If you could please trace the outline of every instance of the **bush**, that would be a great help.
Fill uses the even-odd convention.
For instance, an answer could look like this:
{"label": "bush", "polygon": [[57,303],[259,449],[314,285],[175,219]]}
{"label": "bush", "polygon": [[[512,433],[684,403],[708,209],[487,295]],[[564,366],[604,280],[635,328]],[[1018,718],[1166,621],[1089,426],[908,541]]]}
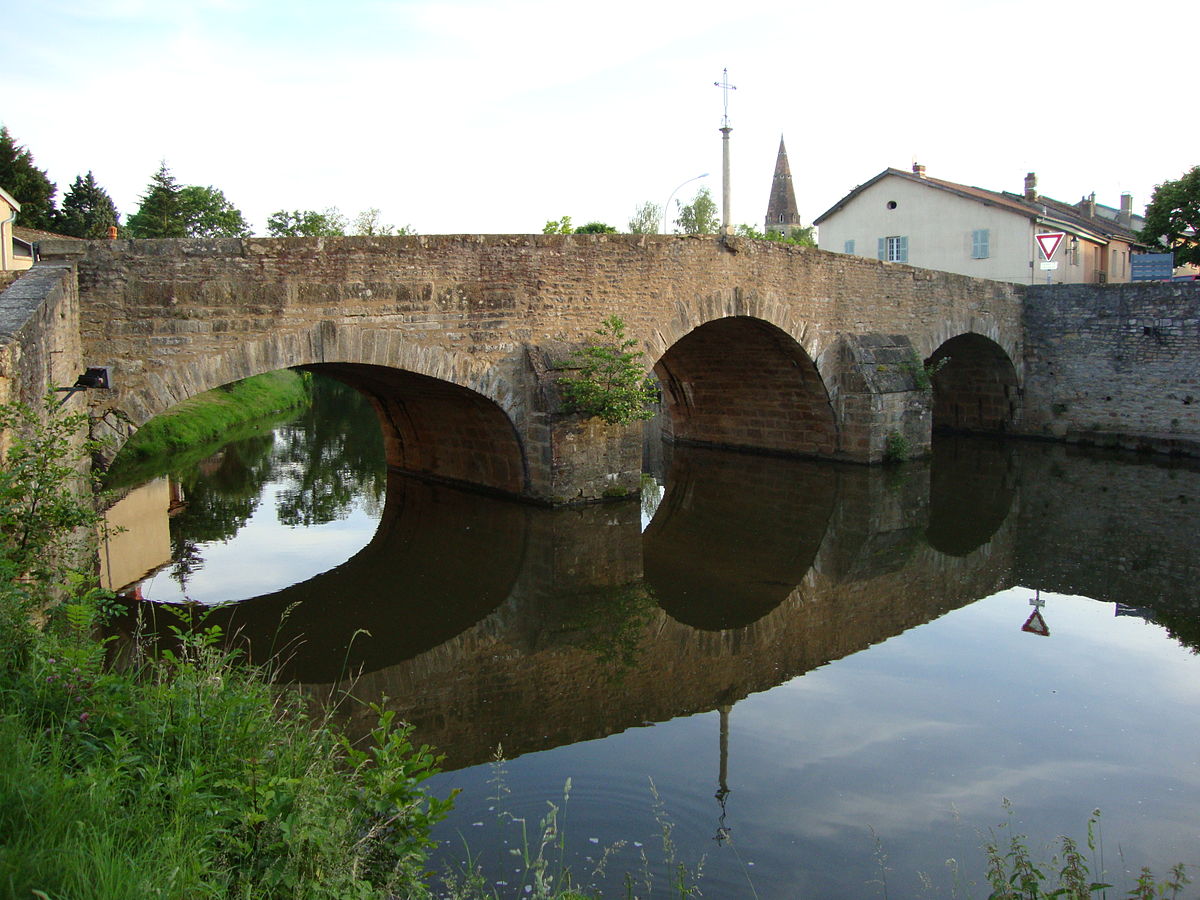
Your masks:
{"label": "bush", "polygon": [[600,418],[607,423],[622,425],[652,417],[655,413],[651,407],[658,395],[653,383],[644,373],[641,364],[642,352],[633,350],[637,341],[625,337],[625,322],[615,315],[607,317],[596,332],[600,340],[574,352],[572,358],[580,369],[562,383],[563,393],[569,410]]}

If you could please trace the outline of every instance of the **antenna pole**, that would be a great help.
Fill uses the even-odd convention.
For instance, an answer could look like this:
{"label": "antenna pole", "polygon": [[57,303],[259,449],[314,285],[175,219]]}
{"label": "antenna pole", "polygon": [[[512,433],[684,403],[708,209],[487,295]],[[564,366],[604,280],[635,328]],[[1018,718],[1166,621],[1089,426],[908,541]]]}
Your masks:
{"label": "antenna pole", "polygon": [[728,114],[729,91],[738,89],[734,85],[728,84],[728,71],[726,67],[723,71],[722,81],[713,83],[722,89],[724,106],[722,126],[719,130],[722,134],[723,149],[722,218],[722,233],[727,235],[732,233],[731,219],[730,144],[729,137],[732,130]]}

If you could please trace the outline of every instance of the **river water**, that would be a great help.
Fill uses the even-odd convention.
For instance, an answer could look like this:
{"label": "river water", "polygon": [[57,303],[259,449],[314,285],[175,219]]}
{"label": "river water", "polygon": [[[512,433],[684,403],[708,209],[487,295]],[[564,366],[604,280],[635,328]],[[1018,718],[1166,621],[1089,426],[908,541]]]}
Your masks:
{"label": "river water", "polygon": [[[1106,880],[1128,886],[1139,867],[1200,862],[1200,469],[1164,459],[1110,455],[1050,444],[951,439],[937,441],[933,460],[884,469],[769,458],[647,443],[652,470],[641,501],[550,511],[387,473],[374,413],[347,388],[319,381],[313,409],[130,492],[112,514],[128,528],[104,554],[115,583],[154,570],[126,589],[144,622],[178,621],[168,608],[197,609],[307,692],[386,704],[447,757],[433,792],[459,792],[454,813],[438,830],[440,864],[479,866],[501,896],[523,896],[528,877],[521,848],[535,855],[552,803],[565,849],[549,851],[581,883],[621,897],[627,875],[637,896],[666,896],[674,863],[709,897],[866,897],[985,896],[983,843],[1016,831],[1044,858],[1056,834],[1086,838],[1086,821],[1096,807]],[[372,726],[366,705],[348,703],[349,728],[360,735]]]}

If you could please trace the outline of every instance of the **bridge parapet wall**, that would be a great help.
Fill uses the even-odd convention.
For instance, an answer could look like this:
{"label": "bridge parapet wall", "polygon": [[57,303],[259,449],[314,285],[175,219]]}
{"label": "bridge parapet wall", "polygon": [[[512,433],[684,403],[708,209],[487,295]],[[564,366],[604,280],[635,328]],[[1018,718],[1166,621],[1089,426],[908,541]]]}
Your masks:
{"label": "bridge parapet wall", "polygon": [[0,403],[22,402],[36,409],[50,387],[71,386],[82,371],[78,313],[78,297],[74,269],[69,263],[40,264],[12,281],[0,295]]}

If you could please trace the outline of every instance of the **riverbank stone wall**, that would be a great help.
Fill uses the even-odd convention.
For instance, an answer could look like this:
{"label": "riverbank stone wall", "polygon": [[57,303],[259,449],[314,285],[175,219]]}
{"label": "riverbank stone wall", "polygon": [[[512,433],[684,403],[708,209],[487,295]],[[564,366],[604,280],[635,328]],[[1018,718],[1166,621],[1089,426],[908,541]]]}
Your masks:
{"label": "riverbank stone wall", "polygon": [[1027,288],[1023,319],[1025,338],[1025,433],[1077,443],[1200,456],[1200,283],[1145,282],[1115,285],[1040,285]]}

